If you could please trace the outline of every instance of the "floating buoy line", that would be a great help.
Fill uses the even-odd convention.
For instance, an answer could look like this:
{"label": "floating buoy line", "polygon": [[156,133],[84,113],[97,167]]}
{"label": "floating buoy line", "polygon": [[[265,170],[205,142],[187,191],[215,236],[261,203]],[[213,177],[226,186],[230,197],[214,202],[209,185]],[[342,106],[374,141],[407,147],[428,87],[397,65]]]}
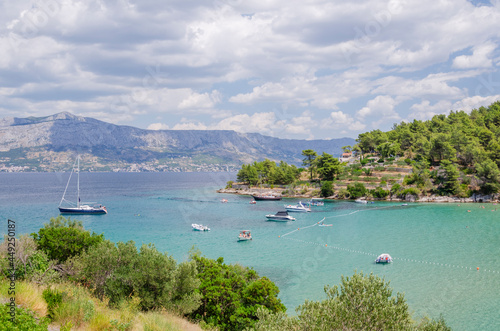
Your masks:
{"label": "floating buoy line", "polygon": [[[350,253],[360,254],[370,256],[376,257],[380,254],[375,254],[341,247],[337,245],[330,244],[330,246],[326,243],[322,243],[307,241],[299,239],[287,237],[285,237],[289,235],[301,230],[304,230],[312,227],[317,226],[326,219],[338,217],[348,216],[359,212],[378,209],[382,209],[396,207],[394,206],[390,206],[386,207],[381,207],[366,209],[358,210],[350,213],[339,215],[325,217],[320,221],[310,225],[304,227],[300,227],[294,230],[284,234],[277,236],[280,238],[306,244],[325,247],[327,249],[333,249]],[[497,274],[500,274],[500,271],[491,270],[487,269],[481,269],[478,267],[473,267],[444,263],[412,259],[397,257],[393,257],[393,260],[398,260],[406,262],[417,263],[445,267],[467,270],[473,270]]]}

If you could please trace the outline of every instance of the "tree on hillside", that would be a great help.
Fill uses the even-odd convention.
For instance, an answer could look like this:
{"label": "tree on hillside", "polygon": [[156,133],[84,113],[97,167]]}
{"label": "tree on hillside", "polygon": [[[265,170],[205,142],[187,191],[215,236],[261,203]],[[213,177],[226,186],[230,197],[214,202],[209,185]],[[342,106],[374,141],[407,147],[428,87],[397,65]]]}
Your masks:
{"label": "tree on hillside", "polygon": [[302,155],[306,157],[303,160],[303,165],[309,168],[310,172],[310,179],[311,181],[313,177],[313,173],[315,162],[315,160],[317,156],[317,154],[314,150],[308,149],[302,151]]}
{"label": "tree on hillside", "polygon": [[323,154],[316,159],[316,167],[319,174],[321,180],[332,181],[337,178],[342,171],[343,166],[339,160],[331,155],[327,153],[323,152]]}
{"label": "tree on hillside", "polygon": [[500,171],[496,163],[492,160],[488,159],[476,165],[477,174],[482,181],[481,189],[484,193],[489,194],[498,192],[500,189]]}
{"label": "tree on hillside", "polygon": [[351,145],[347,145],[340,148],[343,150],[343,153],[350,153],[352,151],[352,147]]}
{"label": "tree on hillside", "polygon": [[445,191],[453,195],[457,195],[459,193],[460,187],[460,183],[458,182],[459,174],[460,176],[459,171],[456,166],[456,165],[451,162],[448,160],[443,160],[441,164],[441,165],[444,170],[445,174],[444,187]]}
{"label": "tree on hillside", "polygon": [[439,162],[445,159],[452,160],[456,160],[456,151],[451,144],[450,140],[451,140],[450,134],[442,133],[438,133],[432,137],[431,142],[430,156],[432,161],[436,161]]}

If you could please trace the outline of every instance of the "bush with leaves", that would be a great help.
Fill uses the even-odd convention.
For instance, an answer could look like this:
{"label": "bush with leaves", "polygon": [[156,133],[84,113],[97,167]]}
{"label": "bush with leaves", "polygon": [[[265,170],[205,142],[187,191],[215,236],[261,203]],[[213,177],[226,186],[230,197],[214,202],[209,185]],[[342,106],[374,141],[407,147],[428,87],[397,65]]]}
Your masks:
{"label": "bush with leaves", "polygon": [[2,304],[0,307],[0,331],[27,331],[25,330],[34,331],[44,331],[48,330],[49,319],[43,318],[38,318],[35,313],[26,308],[15,307],[15,318],[13,322],[12,317],[10,314],[12,308],[7,304]]}
{"label": "bush with leaves", "polygon": [[390,192],[388,190],[384,190],[382,187],[378,187],[375,189],[371,190],[371,193],[374,198],[383,199],[384,199],[388,196]]}
{"label": "bush with leaves", "polygon": [[259,277],[255,271],[238,265],[225,265],[222,257],[214,260],[201,256],[199,252],[192,252],[191,259],[197,264],[198,276],[201,282],[199,291],[202,296],[201,306],[191,314],[192,318],[203,321],[211,327],[216,327],[221,330],[242,330],[253,326],[257,319],[257,309],[262,308],[274,312],[287,310],[278,297],[279,289],[272,281],[265,277]]}
{"label": "bush with leaves", "polygon": [[350,198],[352,199],[356,199],[365,196],[367,192],[367,190],[363,183],[357,182],[358,183],[350,184],[347,187],[348,192],[349,190]]}
{"label": "bush with leaves", "polygon": [[68,258],[79,255],[90,247],[98,244],[104,240],[103,234],[99,235],[90,232],[83,229],[81,222],[75,221],[59,216],[57,219],[51,218],[50,223],[45,225],[45,227],[40,229],[37,233],[32,233],[31,236],[35,239],[38,249],[46,253],[50,260],[55,260],[59,262],[65,262]]}
{"label": "bush with leaves", "polygon": [[[23,280],[34,280],[40,282],[48,281],[56,276],[54,270],[50,270],[50,265],[48,257],[43,251],[37,250],[37,246],[35,240],[31,237],[27,235],[20,235],[15,241],[15,245],[16,249],[15,254],[15,266],[16,264],[15,275],[16,279]],[[9,276],[8,272],[9,268],[8,243],[7,237],[6,236],[1,244],[0,242],[0,273],[5,275],[7,277]]]}
{"label": "bush with leaves", "polygon": [[330,181],[326,181],[322,183],[321,190],[321,197],[329,197],[333,195],[334,194],[333,183]]}
{"label": "bush with leaves", "polygon": [[117,306],[129,297],[136,296],[140,299],[139,307],[143,310],[166,308],[182,314],[187,314],[198,308],[201,296],[196,293],[199,284],[195,262],[185,262],[178,265],[174,259],[165,253],[160,253],[152,244],[142,245],[138,252],[133,240],[126,243],[119,242],[116,245],[106,240],[70,261],[74,268],[77,280],[94,291],[98,298],[108,297],[112,306]]}

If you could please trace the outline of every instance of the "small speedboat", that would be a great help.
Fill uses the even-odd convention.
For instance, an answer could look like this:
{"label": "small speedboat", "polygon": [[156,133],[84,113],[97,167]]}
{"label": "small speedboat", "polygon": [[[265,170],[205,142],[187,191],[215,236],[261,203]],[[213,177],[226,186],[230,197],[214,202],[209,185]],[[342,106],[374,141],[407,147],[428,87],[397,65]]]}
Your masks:
{"label": "small speedboat", "polygon": [[206,226],[199,224],[192,224],[192,227],[194,231],[210,231],[210,228],[207,226]]}
{"label": "small speedboat", "polygon": [[307,203],[311,206],[323,206],[324,204],[324,203],[321,198],[311,198],[311,200]]}
{"label": "small speedboat", "polygon": [[391,256],[389,254],[383,253],[376,258],[375,262],[378,263],[391,263],[393,260]]}
{"label": "small speedboat", "polygon": [[293,221],[297,220],[293,217],[289,215],[287,211],[278,211],[276,214],[272,215],[266,215],[266,218],[271,221],[280,221],[284,222],[289,221]]}
{"label": "small speedboat", "polygon": [[285,206],[286,210],[289,212],[310,212],[311,210],[311,209],[303,205],[302,202],[298,201],[300,202],[296,205],[291,205]]}
{"label": "small speedboat", "polygon": [[256,201],[254,200],[252,200],[248,203],[252,204],[256,204]]}
{"label": "small speedboat", "polygon": [[359,199],[355,200],[356,204],[357,203],[367,204],[369,202],[367,200]]}
{"label": "small speedboat", "polygon": [[239,235],[238,237],[238,241],[245,241],[252,240],[252,238],[250,230],[242,230]]}

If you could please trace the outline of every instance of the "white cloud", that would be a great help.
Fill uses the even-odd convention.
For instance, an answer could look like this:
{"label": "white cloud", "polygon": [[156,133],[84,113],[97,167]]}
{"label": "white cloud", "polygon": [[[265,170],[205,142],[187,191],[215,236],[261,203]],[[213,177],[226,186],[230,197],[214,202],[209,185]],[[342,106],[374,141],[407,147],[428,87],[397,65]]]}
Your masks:
{"label": "white cloud", "polygon": [[476,109],[482,106],[487,106],[499,100],[500,100],[500,94],[496,94],[498,95],[493,95],[485,97],[479,96],[468,97],[458,101],[453,104],[452,109],[457,110],[462,110],[469,113],[472,109]]}
{"label": "white cloud", "polygon": [[329,118],[323,121],[321,125],[322,128],[327,129],[340,130],[344,132],[352,131],[354,132],[364,130],[366,127],[366,125],[356,120],[351,116],[341,111],[337,111],[335,112],[331,112]]}
{"label": "white cloud", "polygon": [[[0,1],[0,72],[0,101],[3,116],[47,115],[64,110],[130,125],[137,123],[156,126],[168,115],[184,116],[190,119],[177,124],[177,128],[228,128],[276,135],[324,137],[339,133],[355,135],[362,130],[412,115],[424,118],[445,108],[493,101],[500,92],[495,80],[486,86],[479,81],[483,75],[496,75],[500,59],[498,26],[500,6],[475,6],[466,0],[446,1],[425,0],[385,1],[363,0],[352,2],[324,0],[305,1],[283,0],[245,2],[241,1],[173,1],[161,3],[156,1],[43,0],[34,3]],[[280,116],[284,108],[293,116]]]}
{"label": "white cloud", "polygon": [[185,123],[180,123],[175,125],[172,129],[175,130],[206,130],[208,129],[207,126],[199,122],[183,122]]}
{"label": "white cloud", "polygon": [[256,113],[252,115],[244,114],[240,114],[229,117],[222,120],[216,124],[211,126],[211,128],[221,130],[232,130],[240,132],[257,132],[269,135],[273,135],[273,132],[280,130],[282,125],[276,118],[275,113],[271,112],[265,113]]}
{"label": "white cloud", "polygon": [[368,101],[365,107],[361,108],[356,114],[358,118],[362,121],[366,121],[369,119],[371,123],[371,127],[375,129],[380,127],[382,123],[394,123],[400,121],[401,117],[399,115],[395,110],[395,106],[400,102],[390,96],[384,95],[379,95],[373,99]]}
{"label": "white cloud", "polygon": [[488,43],[474,47],[473,54],[469,56],[465,55],[457,56],[453,61],[453,67],[460,69],[483,68],[487,68],[492,66],[492,61],[491,57],[494,50],[498,47],[494,44],[488,41]]}
{"label": "white cloud", "polygon": [[152,123],[146,128],[149,130],[168,130],[169,128],[170,127],[166,124],[162,123]]}
{"label": "white cloud", "polygon": [[410,121],[414,120],[414,119],[423,121],[431,119],[434,116],[440,114],[447,114],[452,109],[452,105],[450,101],[442,100],[437,102],[432,106],[429,100],[424,100],[418,104],[413,104],[410,108],[412,112],[408,115],[407,120]]}

